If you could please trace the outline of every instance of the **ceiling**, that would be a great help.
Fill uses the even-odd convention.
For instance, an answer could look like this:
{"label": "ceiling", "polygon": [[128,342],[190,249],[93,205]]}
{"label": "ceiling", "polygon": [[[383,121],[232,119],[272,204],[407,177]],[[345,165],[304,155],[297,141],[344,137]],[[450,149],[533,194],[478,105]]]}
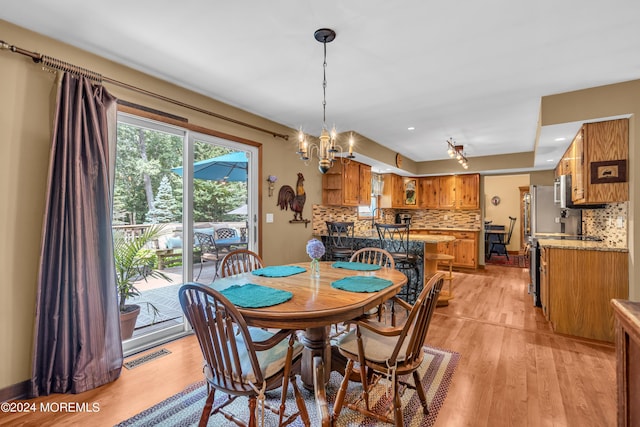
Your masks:
{"label": "ceiling", "polygon": [[[640,78],[640,2],[629,0],[596,1],[592,0],[541,0],[527,3],[499,0],[458,2],[411,0],[400,2],[366,0],[309,2],[297,0],[247,0],[238,2],[202,0],[168,1],[151,0],[94,2],[82,0],[25,0],[3,3],[0,18],[105,57],[285,125],[318,136],[322,123],[323,46],[312,37],[316,29],[326,27],[336,31],[337,38],[327,45],[326,123],[340,132],[354,131],[417,162],[447,158],[447,138],[463,146],[471,167],[475,156],[537,151],[534,169],[553,168],[581,123],[543,127],[536,146],[537,124],[542,96]],[[36,52],[38,46],[18,46]]]}

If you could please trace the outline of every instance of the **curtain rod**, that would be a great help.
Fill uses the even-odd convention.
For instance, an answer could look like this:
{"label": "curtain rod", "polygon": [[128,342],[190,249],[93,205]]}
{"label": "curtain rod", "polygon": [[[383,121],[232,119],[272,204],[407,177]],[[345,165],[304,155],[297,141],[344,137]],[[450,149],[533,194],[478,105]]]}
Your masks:
{"label": "curtain rod", "polygon": [[102,75],[98,73],[69,63],[58,59],[23,49],[0,40],[0,48],[29,57],[36,63],[41,63],[46,67],[58,70],[64,71],[83,76],[98,83],[108,83],[136,92],[185,108],[190,109],[223,120],[259,131],[270,134],[274,137],[278,137],[288,141],[289,135],[279,133],[266,129],[232,118],[225,116],[155,93]]}

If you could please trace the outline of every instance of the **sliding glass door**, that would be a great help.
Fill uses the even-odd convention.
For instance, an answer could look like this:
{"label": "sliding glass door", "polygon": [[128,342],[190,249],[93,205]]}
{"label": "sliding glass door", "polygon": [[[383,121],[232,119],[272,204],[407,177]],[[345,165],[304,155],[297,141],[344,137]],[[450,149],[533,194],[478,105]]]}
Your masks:
{"label": "sliding glass door", "polygon": [[[123,350],[128,354],[185,334],[189,331],[178,302],[178,289],[183,282],[194,281],[207,284],[215,280],[218,262],[228,251],[238,248],[257,249],[257,170],[257,149],[251,146],[194,132],[178,127],[126,114],[120,113],[118,117],[118,133],[113,208],[113,228],[115,234],[127,241],[134,241],[150,229],[155,229],[156,234],[137,255],[144,263],[135,266],[138,272],[132,281],[136,292],[125,299],[125,305],[139,305],[140,309],[131,338],[123,337]],[[205,245],[205,235],[217,250]]]}

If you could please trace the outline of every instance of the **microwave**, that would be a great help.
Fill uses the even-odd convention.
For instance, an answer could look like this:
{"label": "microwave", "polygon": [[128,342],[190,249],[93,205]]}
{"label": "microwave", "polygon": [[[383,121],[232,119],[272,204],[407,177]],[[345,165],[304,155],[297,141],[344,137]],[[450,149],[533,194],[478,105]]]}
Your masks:
{"label": "microwave", "polygon": [[573,209],[597,209],[604,208],[606,204],[574,204],[572,197],[572,179],[571,175],[560,175],[554,182],[554,204],[564,209],[568,208]]}

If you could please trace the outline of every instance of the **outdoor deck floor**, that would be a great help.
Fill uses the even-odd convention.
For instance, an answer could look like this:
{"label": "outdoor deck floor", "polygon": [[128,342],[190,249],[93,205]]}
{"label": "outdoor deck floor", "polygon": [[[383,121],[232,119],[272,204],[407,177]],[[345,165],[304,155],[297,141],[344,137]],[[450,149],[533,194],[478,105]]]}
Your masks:
{"label": "outdoor deck floor", "polygon": [[[178,322],[182,322],[182,311],[178,298],[178,290],[183,283],[182,274],[182,265],[161,270],[171,281],[160,278],[148,278],[135,284],[141,294],[138,298],[128,299],[126,303],[141,304],[141,311],[136,323],[134,336],[139,336],[167,326],[173,326]],[[198,277],[200,270],[200,263],[195,264],[193,268],[194,282],[209,284],[213,282],[215,270],[213,263],[208,262],[203,265],[202,271]],[[159,310],[156,315],[148,305],[152,304]]]}

